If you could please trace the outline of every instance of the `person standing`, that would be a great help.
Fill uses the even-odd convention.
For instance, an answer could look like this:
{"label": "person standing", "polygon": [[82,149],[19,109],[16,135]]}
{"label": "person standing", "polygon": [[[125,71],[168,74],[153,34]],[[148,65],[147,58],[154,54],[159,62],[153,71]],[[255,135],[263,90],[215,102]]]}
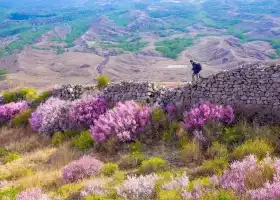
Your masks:
{"label": "person standing", "polygon": [[193,72],[192,77],[192,81],[197,81],[200,77],[200,73],[202,69],[202,67],[200,63],[196,62],[195,62],[192,60],[190,60],[190,62],[192,65],[192,70]]}

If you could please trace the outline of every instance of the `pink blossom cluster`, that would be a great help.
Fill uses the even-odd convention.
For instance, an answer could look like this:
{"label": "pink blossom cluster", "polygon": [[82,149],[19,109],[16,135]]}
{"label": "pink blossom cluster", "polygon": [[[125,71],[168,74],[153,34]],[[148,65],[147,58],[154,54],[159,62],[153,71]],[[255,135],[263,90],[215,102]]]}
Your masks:
{"label": "pink blossom cluster", "polygon": [[[236,161],[231,164],[229,169],[224,172],[222,176],[216,179],[218,184],[223,188],[227,189],[231,189],[238,194],[243,194],[253,200],[276,200],[280,198],[280,159],[273,159],[268,156],[260,163],[257,159],[255,155],[251,155],[240,161]],[[273,181],[271,182],[268,180],[262,187],[255,189],[251,190],[246,188],[245,181],[246,175],[251,172],[252,173],[256,172],[259,169],[265,166],[269,166],[273,167],[274,171],[273,177]]]}
{"label": "pink blossom cluster", "polygon": [[150,120],[150,110],[148,107],[139,105],[134,101],[127,101],[123,103],[121,102],[117,103],[115,108],[108,111],[103,115],[100,116],[99,119],[94,122],[94,126],[91,126],[91,133],[94,140],[99,142],[103,142],[112,137],[116,138],[117,140],[122,142],[129,141],[135,138],[137,133],[144,131],[145,127],[149,124]]}
{"label": "pink blossom cluster", "polygon": [[122,197],[129,200],[140,199],[151,199],[155,194],[155,187],[156,181],[160,179],[156,174],[150,174],[150,175],[135,177],[137,176],[128,176],[127,180],[125,180],[123,184],[118,188],[117,189],[118,194]]}
{"label": "pink blossom cluster", "polygon": [[86,185],[82,191],[80,193],[81,199],[82,199],[87,196],[92,195],[96,195],[101,196],[106,194],[107,192],[107,191],[104,185],[99,182],[95,181],[92,182]]}
{"label": "pink blossom cluster", "polygon": [[16,200],[50,200],[50,199],[47,195],[43,193],[41,189],[37,188],[30,188],[32,189],[28,189],[22,192],[17,196]]}
{"label": "pink blossom cluster", "polygon": [[192,190],[191,191],[183,190],[182,193],[181,193],[184,200],[186,199],[187,200],[200,200],[203,193],[207,193],[209,190],[209,189],[205,187],[200,183],[198,182],[199,183],[195,183]]}
{"label": "pink blossom cluster", "polygon": [[104,98],[89,98],[87,99],[83,99],[77,100],[73,102],[69,112],[69,118],[72,128],[83,130],[91,128],[90,127],[90,126],[94,125],[94,121],[98,119],[100,115],[104,114],[107,110],[107,104]]}
{"label": "pink blossom cluster", "polygon": [[249,190],[248,192],[248,196],[253,200],[279,200],[280,196],[280,182],[275,182],[271,183],[267,182],[262,188],[254,190]]}
{"label": "pink blossom cluster", "polygon": [[255,190],[249,190],[247,193],[249,197],[253,200],[276,200],[280,199],[280,159],[274,159],[274,160],[269,157],[266,157],[263,162],[264,164],[268,165],[273,166],[275,171],[274,172],[273,181],[271,182],[267,181],[262,188],[259,188]]}
{"label": "pink blossom cluster", "polygon": [[27,108],[28,108],[28,103],[25,101],[20,102],[14,103],[14,102],[0,106],[0,124],[4,124],[10,121],[11,120],[18,114],[23,110]]}
{"label": "pink blossom cluster", "polygon": [[233,189],[234,191],[241,192],[246,192],[245,183],[246,174],[255,170],[256,170],[257,166],[258,166],[257,159],[254,155],[250,155],[241,161],[236,161],[231,164],[229,169],[225,171],[219,181],[222,187],[228,189]]}
{"label": "pink blossom cluster", "polygon": [[103,163],[93,157],[89,156],[84,156],[78,160],[72,162],[65,166],[63,170],[63,178],[65,182],[70,183],[68,182],[73,182],[89,177],[94,176],[99,174],[103,167]]}
{"label": "pink blossom cluster", "polygon": [[166,183],[162,186],[163,189],[168,190],[184,190],[188,187],[189,183],[189,177],[184,174],[182,176],[174,178],[173,176],[172,179],[170,182]]}
{"label": "pink blossom cluster", "polygon": [[230,106],[214,105],[210,103],[205,103],[201,104],[196,108],[191,109],[189,112],[185,112],[184,115],[184,125],[186,129],[192,129],[190,130],[197,129],[201,129],[204,125],[210,121],[217,121],[223,123],[229,124],[233,122],[235,116],[232,107]]}
{"label": "pink blossom cluster", "polygon": [[46,102],[40,105],[35,112],[33,112],[31,117],[29,121],[31,126],[34,131],[45,134],[50,137],[54,132],[59,131],[63,131],[61,130],[67,129],[69,121],[68,116],[68,111],[70,107],[70,102],[65,101],[57,98],[49,98]]}

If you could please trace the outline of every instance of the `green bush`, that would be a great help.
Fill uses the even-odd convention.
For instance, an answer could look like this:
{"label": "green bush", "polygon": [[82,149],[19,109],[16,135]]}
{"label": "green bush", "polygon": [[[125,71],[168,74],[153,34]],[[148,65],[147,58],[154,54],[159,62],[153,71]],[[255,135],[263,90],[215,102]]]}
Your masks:
{"label": "green bush", "polygon": [[156,51],[160,52],[163,56],[174,59],[177,59],[179,55],[185,48],[190,46],[193,45],[193,39],[191,38],[176,38],[174,39],[161,41],[156,43]]}
{"label": "green bush", "polygon": [[153,157],[143,161],[139,169],[139,172],[142,174],[149,174],[155,172],[159,172],[164,171],[169,168],[167,167],[169,166],[167,161],[162,159],[162,158],[157,157]]}
{"label": "green bush", "polygon": [[66,135],[62,132],[56,132],[52,137],[52,145],[57,146],[61,144],[67,140],[68,139]]}
{"label": "green bush", "polygon": [[245,143],[237,147],[232,153],[233,160],[234,159],[242,159],[247,156],[251,154],[253,154],[257,156],[260,159],[264,158],[267,154],[267,153],[272,154],[274,151],[274,147],[267,141],[263,139],[257,139],[259,138],[253,140],[249,140],[245,142]]}
{"label": "green bush", "polygon": [[182,197],[180,192],[176,190],[170,190],[166,191],[164,190],[160,190],[158,194],[156,200],[182,200]]}
{"label": "green bush", "polygon": [[11,127],[16,128],[22,127],[26,127],[28,126],[30,117],[31,117],[32,111],[31,109],[28,109],[21,111],[18,115],[13,118],[11,122]]}
{"label": "green bush", "polygon": [[84,200],[115,200],[111,198],[109,198],[106,196],[92,195],[85,197]]}
{"label": "green bush", "polygon": [[225,128],[225,132],[223,138],[225,142],[229,144],[236,143],[240,143],[244,140],[245,136],[240,132],[238,128],[235,126],[236,127],[231,127]]}
{"label": "green bush", "polygon": [[142,145],[140,141],[135,141],[137,142],[134,142],[130,144],[129,143],[129,148],[131,152],[142,152]]}
{"label": "green bush", "polygon": [[97,82],[97,86],[99,90],[103,89],[109,84],[110,80],[108,76],[104,75],[100,75],[99,77],[98,75]]}
{"label": "green bush", "polygon": [[228,127],[223,130],[225,130],[221,138],[221,142],[224,143],[226,143],[229,148],[233,148],[243,143],[246,139],[246,138],[251,139],[251,135],[252,137],[255,133],[255,130],[251,127],[253,126],[248,125],[248,123],[244,121],[242,121],[237,124],[236,124],[232,127]]}
{"label": "green bush", "polygon": [[55,196],[56,196],[62,199],[77,199],[80,191],[83,189],[83,184],[79,183],[70,183],[72,184],[67,184],[62,186],[55,192]]}
{"label": "green bush", "polygon": [[8,189],[0,190],[0,199],[3,200],[1,199],[6,200],[6,199],[9,200],[15,200],[17,195],[21,192],[20,189],[16,188],[10,188]]}
{"label": "green bush", "polygon": [[227,145],[222,144],[218,142],[214,142],[211,146],[207,151],[207,156],[211,158],[211,159],[224,157],[228,157],[228,150],[226,146]]}
{"label": "green bush", "polygon": [[140,166],[145,159],[145,155],[144,157],[143,153],[139,152],[132,152],[131,154],[124,156],[122,156],[120,160],[119,165],[121,169],[130,169],[135,168]]}
{"label": "green bush", "polygon": [[75,136],[79,134],[79,132],[75,131],[67,131],[63,132],[58,132],[54,133],[54,135],[52,137],[52,145],[56,146],[61,144]]}
{"label": "green bush", "polygon": [[155,108],[152,112],[152,116],[153,120],[158,122],[162,122],[166,120],[166,115],[163,109],[159,108]]}
{"label": "green bush", "polygon": [[177,139],[179,135],[176,135],[178,130],[179,130],[180,126],[181,125],[177,122],[170,122],[166,130],[162,133],[161,138],[163,141],[168,143],[173,141]]}
{"label": "green bush", "polygon": [[[125,172],[121,171],[116,171],[113,177],[113,181],[109,184],[115,185],[119,185],[126,179],[126,175]],[[109,193],[113,193],[109,196],[114,196],[115,192],[116,191],[110,191],[109,189]]]}
{"label": "green bush", "polygon": [[44,102],[50,97],[51,97],[52,93],[51,91],[45,91],[41,93],[34,99],[33,103],[36,105],[39,105]]}
{"label": "green bush", "polygon": [[109,176],[109,177],[113,175],[117,172],[119,167],[118,164],[113,163],[109,163],[105,165],[104,166],[102,170],[102,174],[105,176]]}
{"label": "green bush", "polygon": [[209,177],[202,177],[204,178],[199,178],[192,180],[189,184],[187,188],[187,191],[191,191],[195,189],[194,188],[198,185],[202,186],[203,187],[208,188],[212,186],[212,181],[210,181]]}
{"label": "green bush", "polygon": [[216,141],[221,138],[220,137],[224,135],[224,131],[225,127],[224,124],[221,123],[216,121],[210,121],[206,123],[203,128],[203,134],[206,139],[211,143]]}
{"label": "green bush", "polygon": [[[0,76],[2,76],[8,74],[8,71],[7,70],[0,70]],[[1,57],[1,52],[0,52],[0,57]],[[1,50],[0,50],[1,51]]]}
{"label": "green bush", "polygon": [[18,159],[22,157],[18,154],[14,153],[8,153],[8,155],[4,157],[4,161],[5,165],[7,163],[13,162],[13,161]]}
{"label": "green bush", "polygon": [[223,170],[227,168],[229,164],[227,158],[216,158],[218,159],[209,160],[205,160],[202,165],[202,168],[205,172],[211,174],[209,175],[216,174],[220,174],[224,171]]}
{"label": "green bush", "polygon": [[234,193],[233,191],[221,190],[217,191],[214,191],[208,192],[202,195],[201,200],[237,200],[237,198]]}
{"label": "green bush", "polygon": [[21,100],[26,100],[30,101],[34,100],[37,94],[37,91],[35,89],[31,88],[23,88],[13,91],[3,91],[2,95],[4,96],[5,100],[7,103],[14,102]]}
{"label": "green bush", "polygon": [[4,148],[0,148],[0,158],[6,156],[8,153],[9,152],[8,149]]}
{"label": "green bush", "polygon": [[187,162],[200,162],[202,160],[203,156],[201,150],[201,148],[198,142],[194,141],[188,141],[190,142],[186,142],[182,148],[181,153],[181,160]]}
{"label": "green bush", "polygon": [[72,144],[80,150],[83,151],[85,151],[93,147],[94,141],[91,136],[91,133],[88,131],[82,131],[78,136],[74,138]]}

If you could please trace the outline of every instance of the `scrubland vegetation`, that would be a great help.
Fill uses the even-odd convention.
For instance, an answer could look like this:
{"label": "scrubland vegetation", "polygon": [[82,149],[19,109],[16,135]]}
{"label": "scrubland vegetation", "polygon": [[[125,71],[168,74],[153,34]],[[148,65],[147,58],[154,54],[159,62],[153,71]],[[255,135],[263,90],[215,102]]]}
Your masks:
{"label": "scrubland vegetation", "polygon": [[51,91],[40,93],[30,88],[3,93],[7,104],[0,106],[1,127],[0,132],[0,199],[15,199],[19,200],[42,199],[82,199],[89,200],[112,199],[120,199],[136,200],[140,199],[163,200],[217,200],[249,199],[256,200],[276,200],[280,197],[279,186],[279,137],[280,129],[278,125],[260,126],[251,122],[229,105],[225,106],[215,105],[205,102],[198,105],[189,110],[182,110],[172,105],[165,107],[151,107],[142,103],[131,101],[119,102],[115,106],[103,98],[90,98],[77,100],[69,102],[50,97]]}
{"label": "scrubland vegetation", "polygon": [[156,43],[156,50],[162,53],[162,55],[170,58],[177,59],[180,53],[187,47],[193,45],[193,39],[191,38],[175,38],[177,39],[170,40],[166,40],[159,42]]}

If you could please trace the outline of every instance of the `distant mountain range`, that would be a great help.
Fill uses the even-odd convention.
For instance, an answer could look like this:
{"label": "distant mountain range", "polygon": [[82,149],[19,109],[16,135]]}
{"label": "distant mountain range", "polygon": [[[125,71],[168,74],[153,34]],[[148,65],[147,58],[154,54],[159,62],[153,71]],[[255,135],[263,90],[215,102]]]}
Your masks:
{"label": "distant mountain range", "polygon": [[280,50],[280,1],[276,0],[154,0],[18,0],[11,1],[0,0],[0,70],[9,72],[5,79],[0,82],[1,88],[14,87],[18,85],[39,87],[40,88],[50,84],[61,84],[70,82],[79,83],[87,83],[92,81],[98,73],[97,67],[102,66],[104,72],[110,75],[113,80],[126,79],[135,79],[163,81],[190,80],[186,69],[169,70],[168,65],[187,65],[190,58],[199,61],[204,65],[205,76],[223,69],[231,68],[244,63],[253,62],[271,63],[279,62]]}

